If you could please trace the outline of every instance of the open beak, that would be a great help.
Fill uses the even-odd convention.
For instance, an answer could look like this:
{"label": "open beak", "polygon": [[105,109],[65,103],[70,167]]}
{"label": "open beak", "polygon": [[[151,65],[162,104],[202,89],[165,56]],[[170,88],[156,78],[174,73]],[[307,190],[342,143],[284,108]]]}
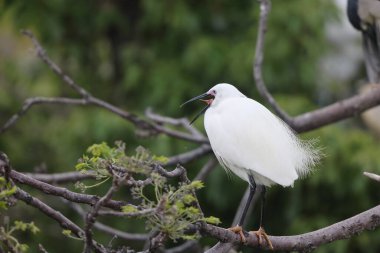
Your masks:
{"label": "open beak", "polygon": [[[207,93],[204,93],[187,101],[181,105],[181,107],[187,104],[196,100],[200,100],[206,103],[207,104],[194,118],[190,123],[190,125],[198,119],[198,117],[202,115],[210,106],[214,98],[213,96]],[[209,99],[204,99],[202,98],[207,98],[205,97],[212,97]]]}

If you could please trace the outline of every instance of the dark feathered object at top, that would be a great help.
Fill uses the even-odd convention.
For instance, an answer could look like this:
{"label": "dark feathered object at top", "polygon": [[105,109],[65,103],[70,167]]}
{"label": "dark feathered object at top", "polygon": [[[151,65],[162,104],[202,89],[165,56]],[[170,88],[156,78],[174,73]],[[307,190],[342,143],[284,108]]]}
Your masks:
{"label": "dark feathered object at top", "polygon": [[347,12],[348,18],[353,27],[362,32],[363,38],[363,42],[365,62],[367,73],[369,83],[380,83],[380,14],[380,0],[347,0]]}

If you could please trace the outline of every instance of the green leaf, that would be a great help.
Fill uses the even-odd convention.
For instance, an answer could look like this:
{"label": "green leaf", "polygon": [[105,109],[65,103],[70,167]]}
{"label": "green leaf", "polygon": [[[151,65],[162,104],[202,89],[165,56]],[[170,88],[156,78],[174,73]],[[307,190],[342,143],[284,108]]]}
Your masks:
{"label": "green leaf", "polygon": [[18,247],[21,252],[26,252],[28,250],[29,246],[26,244],[19,244]]}
{"label": "green leaf", "polygon": [[183,198],[184,199],[182,199],[185,204],[190,204],[195,201],[196,201],[196,200],[194,196],[190,194],[186,194]]}
{"label": "green leaf", "polygon": [[203,222],[204,221],[210,224],[217,225],[221,223],[220,219],[216,217],[212,216],[207,217],[203,218]]}
{"label": "green leaf", "polygon": [[4,201],[0,201],[0,209],[2,209],[7,210],[8,208],[7,203]]}
{"label": "green leaf", "polygon": [[191,235],[182,235],[181,238],[185,240],[196,240],[198,238],[197,234],[193,234]]}
{"label": "green leaf", "polygon": [[162,164],[166,164],[169,160],[169,158],[165,156],[158,156],[154,155],[152,158],[153,160],[157,162]]}
{"label": "green leaf", "polygon": [[72,237],[72,231],[70,230],[64,230],[63,229],[62,234],[69,237]]}
{"label": "green leaf", "polygon": [[200,189],[204,187],[204,183],[203,182],[199,180],[194,180],[196,181],[192,181],[190,184],[191,187],[195,189]]}
{"label": "green leaf", "polygon": [[129,205],[125,205],[127,206],[123,206],[121,209],[123,210],[121,211],[127,214],[132,214],[138,212],[138,210],[135,206]]}

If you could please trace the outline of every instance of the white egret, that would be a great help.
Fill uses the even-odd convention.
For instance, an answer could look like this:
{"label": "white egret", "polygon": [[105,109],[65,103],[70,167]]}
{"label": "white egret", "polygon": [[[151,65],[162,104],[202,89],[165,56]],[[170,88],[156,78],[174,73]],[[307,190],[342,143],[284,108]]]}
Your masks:
{"label": "white egret", "polygon": [[191,123],[195,121],[201,114],[205,113],[204,124],[212,149],[219,162],[226,170],[230,170],[242,179],[248,182],[250,187],[250,193],[239,222],[236,226],[229,229],[241,235],[241,240],[245,243],[245,237],[241,226],[245,218],[250,203],[256,190],[256,186],[262,186],[262,193],[260,227],[258,231],[253,232],[257,236],[260,244],[263,237],[272,249],[272,245],[262,226],[266,187],[276,184],[282,185],[283,187],[292,186],[296,179],[307,174],[319,158],[319,151],[313,147],[312,143],[300,140],[285,123],[261,104],[247,97],[231,84],[222,83],[214,86],[207,92],[187,101],[183,105],[199,99],[208,105],[197,115]]}

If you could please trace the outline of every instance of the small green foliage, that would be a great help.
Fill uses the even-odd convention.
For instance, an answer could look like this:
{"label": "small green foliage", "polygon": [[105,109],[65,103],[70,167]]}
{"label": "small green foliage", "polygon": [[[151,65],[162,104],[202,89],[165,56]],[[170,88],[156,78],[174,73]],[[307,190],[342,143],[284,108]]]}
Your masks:
{"label": "small green foliage", "polygon": [[14,235],[15,232],[18,231],[24,232],[28,231],[32,233],[33,234],[40,232],[40,230],[34,223],[34,222],[27,223],[20,221],[15,221],[13,226],[10,227],[6,229],[5,227],[0,227],[0,241],[2,241],[5,248],[13,252],[25,252],[29,249],[28,245],[20,243]]}
{"label": "small green foliage", "polygon": [[89,186],[82,183],[77,183],[76,187],[82,191],[85,191],[86,189],[100,185],[110,178],[111,178],[110,169],[120,172],[141,174],[146,176],[152,173],[152,165],[157,163],[162,164],[166,162],[168,158],[161,156],[154,156],[146,149],[140,146],[136,148],[134,155],[130,156],[126,155],[126,144],[118,140],[113,148],[104,142],[99,144],[94,144],[87,149],[87,154],[80,158],[75,168],[82,173],[94,176],[97,180],[103,180],[105,181]]}
{"label": "small green foliage", "polygon": [[195,197],[193,195],[189,194],[188,194],[184,196],[183,199],[183,203],[188,204],[190,204],[196,201]]}
{"label": "small green foliage", "polygon": [[[122,212],[146,219],[147,228],[151,229],[155,228],[167,234],[169,238],[176,240],[181,238],[187,240],[197,238],[198,234],[185,234],[185,231],[190,225],[200,221],[215,224],[220,223],[219,219],[214,217],[209,217],[205,218],[198,206],[197,199],[194,192],[204,187],[203,182],[197,180],[189,183],[179,183],[176,185],[169,183],[166,177],[162,176],[155,168],[158,166],[166,163],[168,159],[165,157],[152,155],[149,151],[140,146],[136,148],[134,155],[128,156],[125,152],[125,144],[121,142],[116,142],[114,147],[110,147],[105,143],[95,144],[87,149],[87,154],[82,157],[76,167],[79,171],[93,175],[102,182],[89,186],[81,182],[76,183],[76,187],[83,191],[87,189],[101,184],[105,181],[111,178],[110,170],[123,175],[127,175],[129,180],[133,181],[135,177],[150,179],[150,184],[136,184],[130,188],[132,196],[138,203],[137,205],[126,205],[122,207]],[[67,236],[72,237],[71,231],[62,231]],[[147,212],[139,212],[145,210],[152,210]]]}
{"label": "small green foliage", "polygon": [[162,164],[166,164],[169,160],[169,158],[164,156],[157,156],[155,155],[151,158],[158,163]]}
{"label": "small green foliage", "polygon": [[202,188],[204,187],[204,183],[203,182],[199,180],[194,180],[196,181],[192,181],[190,185],[190,187],[192,187],[197,190]]}
{"label": "small green foliage", "polygon": [[208,216],[210,217],[206,217],[202,220],[210,224],[217,225],[221,223],[220,219],[216,217],[212,216]]}
{"label": "small green foliage", "polygon": [[138,212],[138,210],[135,206],[129,205],[124,206],[122,208],[122,212],[126,213],[127,214],[132,214]]}
{"label": "small green foliage", "polygon": [[183,239],[188,240],[197,238],[199,234],[185,234],[185,229],[190,225],[200,221],[205,221],[203,214],[198,207],[196,198],[194,194],[195,191],[203,187],[203,183],[200,181],[195,181],[187,184],[181,183],[176,186],[168,184],[166,178],[157,173],[153,172],[151,176],[153,183],[155,198],[150,198],[144,194],[144,186],[135,187],[133,192],[136,199],[142,200],[140,204],[141,211],[152,208],[156,211],[154,211],[145,216],[147,220],[146,223],[148,228],[158,228],[159,230],[165,232],[172,240]]}
{"label": "small green foliage", "polygon": [[40,230],[34,223],[35,222],[25,223],[21,221],[15,221],[14,224],[14,230],[19,230],[24,232],[28,230],[34,234],[35,234],[41,231]]}
{"label": "small green foliage", "polygon": [[7,203],[7,199],[11,196],[16,192],[17,188],[16,186],[12,186],[11,182],[7,182],[5,178],[4,177],[0,177],[0,209],[4,209],[6,210],[8,206]]}
{"label": "small green foliage", "polygon": [[64,230],[63,229],[62,234],[69,238],[82,241],[83,239],[81,238],[76,237],[78,236],[74,236],[71,230]]}
{"label": "small green foliage", "polygon": [[181,238],[185,240],[194,240],[198,239],[199,234],[198,236],[198,234],[194,234],[192,235],[183,235]]}
{"label": "small green foliage", "polygon": [[62,234],[68,237],[72,236],[72,234],[71,230],[64,230],[63,229]]}

